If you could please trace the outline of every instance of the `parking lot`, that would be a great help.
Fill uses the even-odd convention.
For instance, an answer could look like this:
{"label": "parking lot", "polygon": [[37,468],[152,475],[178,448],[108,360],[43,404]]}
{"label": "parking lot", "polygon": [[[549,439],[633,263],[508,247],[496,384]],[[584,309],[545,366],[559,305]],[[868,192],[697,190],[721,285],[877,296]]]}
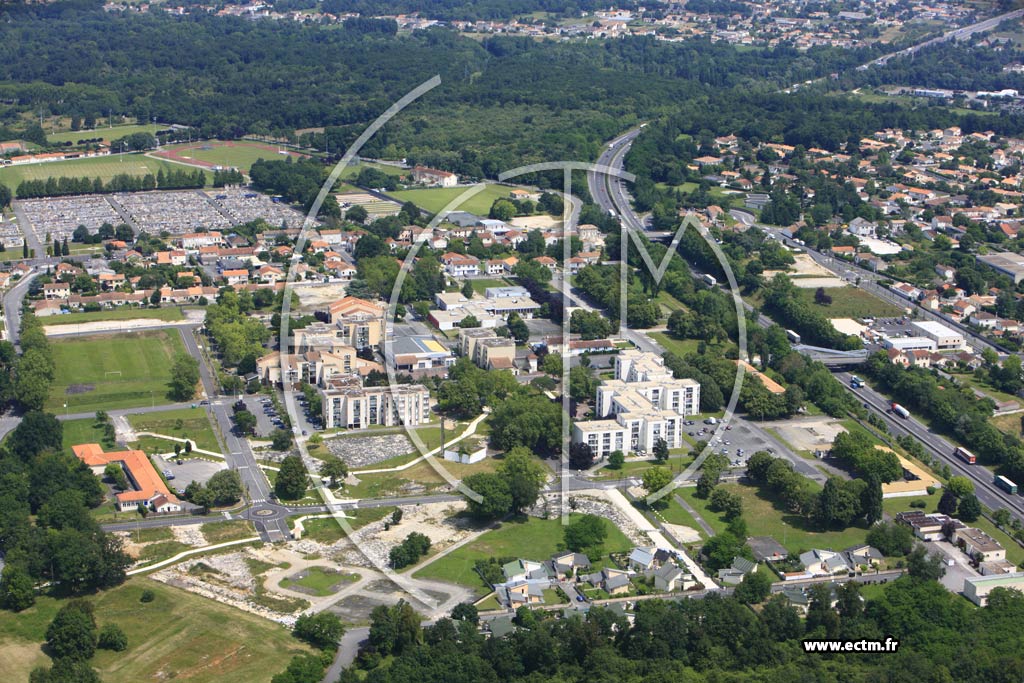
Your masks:
{"label": "parking lot", "polygon": [[194,481],[205,485],[214,474],[226,468],[224,463],[207,460],[196,457],[182,458],[180,466],[174,455],[163,456],[163,461],[158,462],[158,466],[164,474],[171,486],[180,491],[184,490],[190,483]]}
{"label": "parking lot", "polygon": [[745,468],[747,460],[752,453],[766,448],[766,444],[749,424],[745,420],[734,416],[726,426],[720,437],[712,438],[719,424],[709,424],[696,418],[690,419],[684,427],[685,432],[692,440],[708,440],[714,448],[714,452],[724,455],[729,459],[730,467],[740,469]]}
{"label": "parking lot", "polygon": [[[256,435],[262,437],[267,437],[274,431],[278,429],[285,429],[284,416],[276,410],[270,398],[259,394],[242,397],[247,409],[255,415],[257,420]],[[319,416],[315,416],[315,422],[307,413],[308,407],[302,394],[296,393],[297,425],[300,433],[311,434],[318,429]]]}
{"label": "parking lot", "polygon": [[[873,324],[868,327],[877,334],[884,337],[892,337],[896,338],[901,337],[920,336],[920,332],[915,329],[911,324],[911,319],[904,317],[898,317],[894,318],[881,318],[875,319]],[[880,348],[879,344],[867,344],[874,348]]]}

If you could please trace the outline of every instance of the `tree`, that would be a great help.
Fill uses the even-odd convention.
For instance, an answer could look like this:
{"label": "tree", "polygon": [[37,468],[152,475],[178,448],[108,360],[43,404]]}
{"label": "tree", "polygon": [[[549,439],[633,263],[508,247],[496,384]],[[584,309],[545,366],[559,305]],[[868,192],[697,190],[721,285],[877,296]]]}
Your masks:
{"label": "tree", "polygon": [[91,603],[81,600],[72,600],[64,605],[57,613],[47,629],[45,638],[48,648],[54,659],[88,660],[93,656],[97,642],[96,626]]}
{"label": "tree", "polygon": [[199,380],[199,365],[197,360],[188,353],[182,352],[176,354],[172,363],[169,396],[174,401],[188,401],[194,396],[196,387]]}
{"label": "tree", "polygon": [[353,223],[362,224],[368,219],[368,211],[362,205],[354,205],[345,211],[345,219]]}
{"label": "tree", "polygon": [[404,515],[402,508],[396,508],[393,512],[391,516],[391,522],[390,522],[392,526],[398,525],[401,521]]}
{"label": "tree", "polygon": [[861,508],[863,516],[868,524],[872,525],[882,519],[883,515],[883,495],[881,482],[875,476],[869,476],[865,478],[866,486],[861,496]]}
{"label": "tree", "polygon": [[128,486],[127,478],[121,465],[114,462],[109,462],[104,469],[104,477],[111,480],[115,488],[122,491],[126,490]]}
{"label": "tree", "polygon": [[272,448],[277,451],[286,451],[290,449],[292,444],[292,434],[288,430],[282,429],[275,429],[271,436],[272,440]]}
{"label": "tree", "polygon": [[594,464],[595,456],[591,447],[586,442],[577,442],[570,445],[568,460],[569,468],[577,470],[584,470],[588,469]]}
{"label": "tree", "polygon": [[307,486],[307,473],[300,456],[291,454],[283,459],[275,481],[274,489],[276,494],[283,500],[298,500],[304,496]]}
{"label": "tree", "polygon": [[120,652],[126,650],[128,644],[126,635],[120,627],[115,624],[106,624],[100,631],[98,639],[98,648],[109,650]]}
{"label": "tree", "polygon": [[215,473],[208,481],[206,487],[210,494],[212,506],[221,507],[231,505],[239,501],[242,497],[243,489],[240,476],[236,470],[222,470]]}
{"label": "tree", "polygon": [[421,617],[408,602],[403,599],[391,607],[382,605],[374,608],[371,613],[371,622],[369,634],[369,642],[379,653],[385,656],[393,654],[398,655],[420,641],[421,633],[420,625]]}
{"label": "tree", "polygon": [[827,481],[819,497],[817,510],[820,523],[825,527],[835,526],[841,528],[847,527],[859,515],[859,501],[853,494],[849,487],[845,485],[843,481],[831,476]]}
{"label": "tree", "polygon": [[6,609],[16,612],[26,609],[35,603],[35,586],[31,577],[20,565],[6,564],[0,577],[0,604]]}
{"label": "tree", "polygon": [[346,478],[348,474],[348,466],[344,461],[336,457],[331,457],[324,460],[321,465],[319,471],[320,476],[330,477],[330,488],[337,488],[339,480]]}
{"label": "tree", "polygon": [[241,434],[250,434],[254,433],[257,422],[255,415],[247,410],[241,410],[234,414],[232,418],[235,423],[237,428]]}
{"label": "tree", "polygon": [[620,470],[625,462],[625,454],[620,450],[615,450],[610,453],[608,457],[608,469]]}
{"label": "tree", "polygon": [[467,299],[472,299],[474,292],[473,284],[471,280],[467,279],[463,284],[461,290],[461,294]]}
{"label": "tree", "polygon": [[564,540],[567,548],[572,551],[586,554],[591,558],[596,558],[601,555],[602,545],[607,536],[607,529],[603,518],[592,514],[585,514],[571,521],[563,530]]}
{"label": "tree", "polygon": [[945,489],[942,495],[937,506],[938,512],[950,516],[954,516],[956,513],[958,500],[955,494],[951,490]]}
{"label": "tree", "polygon": [[430,539],[424,534],[417,532],[411,532],[399,545],[392,548],[389,554],[389,563],[391,567],[397,570],[416,563],[420,558],[428,552],[431,545]]}
{"label": "tree", "polygon": [[960,520],[967,523],[971,523],[977,520],[981,516],[982,512],[981,505],[977,497],[974,493],[968,493],[960,499],[957,513]]}
{"label": "tree", "polygon": [[974,494],[974,485],[972,481],[966,477],[957,475],[959,476],[953,476],[948,479],[944,488],[958,498],[962,498],[969,494]]}
{"label": "tree", "polygon": [[511,511],[520,512],[534,505],[539,495],[548,471],[536,459],[527,448],[517,447],[507,452],[503,460],[498,467],[497,473],[506,480],[511,498]]}
{"label": "tree", "polygon": [[923,581],[937,581],[945,574],[945,568],[941,558],[935,555],[929,554],[926,548],[923,544],[917,544],[914,548],[907,556],[907,568],[910,576]]}
{"label": "tree", "polygon": [[745,545],[744,540],[727,531],[710,538],[704,545],[701,551],[706,558],[706,565],[712,572],[730,566],[736,556],[750,556],[750,550]]}
{"label": "tree", "polygon": [[768,576],[759,571],[752,571],[745,576],[735,590],[734,595],[736,599],[745,604],[757,604],[762,602],[770,595],[772,582]]}
{"label": "tree", "polygon": [[510,201],[506,199],[496,199],[492,205],[489,212],[489,217],[493,219],[504,221],[509,221],[515,217],[516,211],[515,205]]}
{"label": "tree", "polygon": [[655,461],[659,463],[663,463],[667,461],[669,457],[669,449],[666,440],[662,438],[658,438],[655,442],[652,451]]}
{"label": "tree", "polygon": [[648,495],[650,495],[669,485],[672,481],[672,476],[670,471],[662,467],[652,467],[644,472],[642,479],[642,485]]}
{"label": "tree", "polygon": [[323,611],[315,614],[304,613],[298,617],[293,628],[293,635],[315,647],[322,649],[332,649],[337,646],[345,632],[345,627],[337,615],[329,611]]}
{"label": "tree", "polygon": [[512,496],[507,479],[499,474],[483,472],[467,476],[462,482],[464,487],[480,496],[480,501],[469,498],[467,502],[469,511],[474,516],[485,519],[494,519],[508,514],[512,507]]}
{"label": "tree", "polygon": [[528,341],[530,334],[528,325],[519,315],[513,312],[509,316],[506,323],[510,334],[515,340],[517,344],[524,344]]}
{"label": "tree", "polygon": [[325,665],[321,657],[313,654],[303,654],[293,656],[284,672],[272,676],[271,683],[318,683],[324,678]]}
{"label": "tree", "polygon": [[11,452],[27,462],[43,451],[52,450],[56,451],[62,449],[63,429],[61,422],[51,414],[33,410],[26,413],[7,439],[7,447]]}
{"label": "tree", "polygon": [[467,602],[465,603],[460,603],[453,608],[451,615],[451,619],[458,621],[466,621],[475,624],[479,622],[478,609],[471,603]]}

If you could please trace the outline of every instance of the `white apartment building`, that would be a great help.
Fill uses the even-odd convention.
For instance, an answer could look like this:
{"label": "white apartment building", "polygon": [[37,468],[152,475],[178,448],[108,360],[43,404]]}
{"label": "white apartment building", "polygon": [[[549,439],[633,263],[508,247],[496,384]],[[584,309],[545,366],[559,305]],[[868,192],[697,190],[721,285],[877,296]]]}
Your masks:
{"label": "white apartment building", "polygon": [[574,423],[573,441],[588,443],[597,456],[604,456],[615,450],[638,452],[651,450],[659,439],[664,439],[670,449],[683,445],[682,435],[685,416],[699,414],[700,384],[693,379],[675,379],[660,357],[654,354],[631,350],[619,354],[616,358],[614,379],[605,381],[598,387],[595,410],[606,419]]}
{"label": "white apartment building", "polygon": [[362,387],[359,378],[355,377],[352,381],[332,380],[327,388],[320,390],[324,428],[364,429],[372,425],[393,426],[407,425],[412,426],[423,424],[429,421],[432,404],[428,390],[419,384],[372,387]]}

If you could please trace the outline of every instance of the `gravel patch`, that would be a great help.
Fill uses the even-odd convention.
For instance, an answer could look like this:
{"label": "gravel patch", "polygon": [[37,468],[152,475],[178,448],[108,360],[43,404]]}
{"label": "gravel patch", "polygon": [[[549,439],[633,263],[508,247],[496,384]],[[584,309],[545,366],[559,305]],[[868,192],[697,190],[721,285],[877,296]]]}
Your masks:
{"label": "gravel patch", "polygon": [[325,445],[330,453],[346,462],[352,468],[363,468],[399,456],[413,452],[415,448],[405,433],[396,433],[376,436],[326,438]]}

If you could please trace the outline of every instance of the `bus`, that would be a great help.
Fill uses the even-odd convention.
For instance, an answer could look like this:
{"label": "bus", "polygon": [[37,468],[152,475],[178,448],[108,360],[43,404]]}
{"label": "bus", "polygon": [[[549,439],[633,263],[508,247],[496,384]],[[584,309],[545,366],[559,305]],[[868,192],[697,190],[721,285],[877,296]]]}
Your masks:
{"label": "bus", "polygon": [[711,275],[707,274],[702,274],[702,281],[709,286],[713,287],[717,285],[717,279]]}
{"label": "bus", "polygon": [[1010,494],[1017,494],[1018,490],[1017,485],[1010,480],[1003,476],[997,475],[994,479],[994,484],[1001,489]]}
{"label": "bus", "polygon": [[976,464],[976,456],[968,450],[962,447],[957,447],[954,451],[953,455],[966,463],[972,465]]}
{"label": "bus", "polygon": [[801,344],[801,336],[796,332],[790,329],[787,329],[786,332],[787,337],[790,342],[796,344]]}

